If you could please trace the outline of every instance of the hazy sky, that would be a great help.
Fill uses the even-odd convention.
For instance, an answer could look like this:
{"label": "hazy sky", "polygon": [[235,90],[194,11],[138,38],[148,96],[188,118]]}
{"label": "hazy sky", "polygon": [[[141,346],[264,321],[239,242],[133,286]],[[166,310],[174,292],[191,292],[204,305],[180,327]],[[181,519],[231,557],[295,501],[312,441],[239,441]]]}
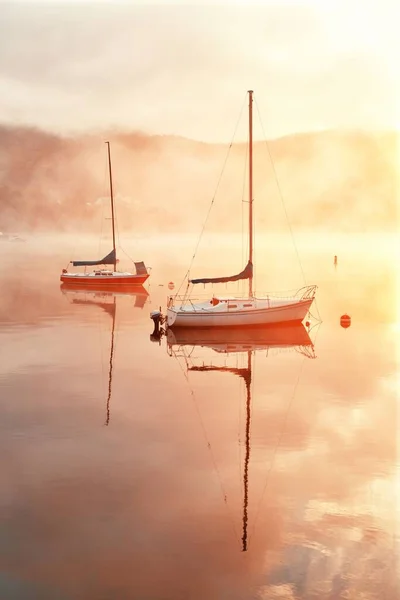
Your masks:
{"label": "hazy sky", "polygon": [[226,141],[231,138],[247,89],[254,88],[267,136],[273,137],[293,132],[335,127],[400,127],[399,109],[400,47],[397,30],[400,14],[400,3],[396,0],[285,0],[250,2],[190,0],[185,2],[103,1],[49,0],[45,2],[0,2],[0,123],[31,124],[56,131],[69,132],[111,127],[142,130],[154,133],[172,133],[209,141]]}

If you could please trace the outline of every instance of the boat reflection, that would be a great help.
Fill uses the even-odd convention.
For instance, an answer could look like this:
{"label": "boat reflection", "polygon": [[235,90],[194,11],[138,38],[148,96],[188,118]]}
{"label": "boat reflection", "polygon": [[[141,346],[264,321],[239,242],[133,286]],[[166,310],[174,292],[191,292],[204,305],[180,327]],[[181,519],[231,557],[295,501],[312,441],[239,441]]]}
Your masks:
{"label": "boat reflection", "polygon": [[[251,448],[250,437],[252,394],[252,377],[255,351],[273,349],[292,349],[311,359],[316,359],[314,346],[309,333],[301,323],[251,328],[214,328],[206,329],[184,328],[168,329],[159,336],[160,344],[162,335],[166,336],[168,353],[175,358],[184,356],[187,371],[229,373],[242,379],[245,383],[245,403],[246,411],[245,434],[245,454],[243,468],[243,503],[241,548],[244,553],[248,550],[248,517],[249,489],[249,465]],[[241,368],[237,367],[206,365],[203,358],[200,367],[193,364],[193,349],[197,347],[209,348],[218,353],[226,355],[244,353],[247,358],[245,366]]]}
{"label": "boat reflection", "polygon": [[310,337],[309,333],[301,323],[295,323],[253,328],[211,328],[207,329],[185,328],[167,329],[165,334],[169,351],[176,347],[195,346],[208,347],[219,353],[244,352],[258,350],[267,350],[271,348],[293,348],[314,358],[314,345]]}
{"label": "boat reflection", "polygon": [[136,286],[128,290],[124,289],[117,292],[103,290],[93,291],[78,287],[66,286],[61,285],[60,289],[63,295],[67,297],[73,304],[90,305],[98,305],[111,315],[113,303],[113,299],[119,296],[129,296],[134,298],[134,308],[138,308],[143,309],[149,297],[148,291],[142,286]]}
{"label": "boat reflection", "polygon": [[72,304],[81,305],[94,305],[101,308],[112,317],[112,322],[110,336],[109,371],[108,372],[108,387],[106,405],[106,416],[105,425],[108,426],[110,419],[110,403],[112,392],[113,361],[114,355],[114,343],[116,318],[117,296],[130,296],[134,297],[134,308],[143,309],[150,295],[145,288],[141,286],[136,286],[134,292],[119,291],[119,292],[104,291],[100,292],[88,291],[80,289],[71,290],[71,286],[61,287],[61,291],[69,300]]}

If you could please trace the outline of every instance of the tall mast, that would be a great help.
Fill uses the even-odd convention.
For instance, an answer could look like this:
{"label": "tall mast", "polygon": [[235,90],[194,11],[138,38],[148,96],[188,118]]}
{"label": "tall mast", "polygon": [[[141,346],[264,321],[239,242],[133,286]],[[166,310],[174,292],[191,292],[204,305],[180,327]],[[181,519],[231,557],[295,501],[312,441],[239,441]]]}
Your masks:
{"label": "tall mast", "polygon": [[116,270],[116,266],[117,262],[116,255],[115,232],[115,228],[114,205],[113,188],[112,179],[111,157],[110,150],[110,143],[107,141],[106,143],[108,147],[108,154],[109,174],[110,190],[111,202],[112,224],[113,247],[114,259],[114,273]]}
{"label": "tall mast", "polygon": [[[252,117],[253,91],[249,90],[248,92],[249,96],[249,261],[253,266],[253,128]],[[253,297],[253,274],[250,275],[249,282],[249,298]]]}

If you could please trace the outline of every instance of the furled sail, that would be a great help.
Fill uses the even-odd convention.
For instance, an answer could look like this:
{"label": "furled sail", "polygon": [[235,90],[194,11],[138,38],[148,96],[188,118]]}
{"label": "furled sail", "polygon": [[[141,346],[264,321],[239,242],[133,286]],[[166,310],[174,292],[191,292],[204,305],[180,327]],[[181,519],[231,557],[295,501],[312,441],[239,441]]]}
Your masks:
{"label": "furled sail", "polygon": [[88,266],[105,265],[114,264],[116,261],[116,254],[115,250],[112,250],[109,254],[102,259],[101,260],[93,261],[72,261],[73,266]]}
{"label": "furled sail", "polygon": [[194,284],[203,283],[221,283],[232,282],[245,279],[250,279],[253,275],[253,264],[249,261],[244,270],[238,274],[233,276],[227,277],[206,278],[198,279],[193,279],[189,281]]}

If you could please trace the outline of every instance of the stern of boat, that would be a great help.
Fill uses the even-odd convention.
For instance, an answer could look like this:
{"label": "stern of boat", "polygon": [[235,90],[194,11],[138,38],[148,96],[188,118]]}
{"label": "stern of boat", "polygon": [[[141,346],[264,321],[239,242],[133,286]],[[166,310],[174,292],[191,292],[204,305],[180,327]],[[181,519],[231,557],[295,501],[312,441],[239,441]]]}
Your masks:
{"label": "stern of boat", "polygon": [[174,324],[176,320],[177,316],[177,312],[174,308],[170,307],[167,310],[167,323],[168,327],[172,327]]}

